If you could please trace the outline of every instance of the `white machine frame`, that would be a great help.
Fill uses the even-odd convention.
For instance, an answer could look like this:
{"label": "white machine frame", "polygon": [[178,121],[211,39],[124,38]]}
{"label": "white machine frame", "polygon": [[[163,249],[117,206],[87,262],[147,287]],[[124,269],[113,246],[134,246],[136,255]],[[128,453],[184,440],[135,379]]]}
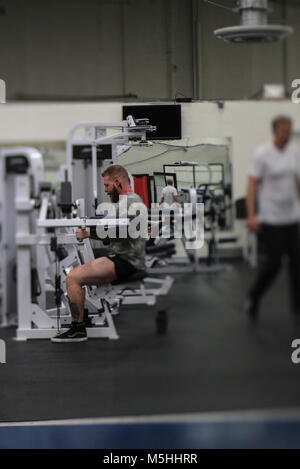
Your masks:
{"label": "white machine frame", "polygon": [[[34,197],[37,197],[39,192],[39,185],[43,180],[43,161],[41,153],[36,149],[28,147],[16,147],[12,148],[0,148],[0,208],[1,240],[0,244],[1,250],[1,295],[2,303],[1,308],[0,323],[3,327],[16,324],[17,305],[16,298],[16,282],[13,273],[16,267],[16,246],[15,235],[17,228],[17,216],[15,199],[19,184],[26,184],[26,191],[32,196],[28,209],[30,213],[27,221],[31,228],[31,232],[35,233],[35,218],[36,214],[33,208],[35,201]],[[8,162],[14,159],[17,161],[18,157],[27,161],[27,168],[23,168],[23,177],[20,177],[17,166],[13,171],[8,170]],[[20,202],[20,210],[23,203]]]}
{"label": "white machine frame", "polygon": [[[41,233],[37,234],[30,234],[28,221],[31,205],[25,195],[27,178],[18,181],[17,202],[17,222],[18,230],[16,238],[17,246],[18,284],[18,317],[17,340],[52,338],[57,332],[57,308],[46,309],[40,301],[36,304],[31,302],[31,277],[29,273],[32,247],[36,246],[41,264],[45,266],[42,259],[47,255],[45,249],[50,246],[52,234]],[[95,312],[93,320],[93,327],[87,327],[88,338],[106,338],[115,339],[119,338],[115,326],[113,318],[119,304],[138,304],[155,305],[157,295],[166,295],[172,286],[173,280],[170,276],[164,279],[150,279],[146,278],[139,288],[131,289],[130,286],[114,285],[107,284],[100,287],[86,287],[86,306],[94,308]],[[75,251],[61,261],[60,272],[65,271],[66,276],[70,269],[93,259],[93,252],[88,239],[78,244],[74,234],[67,232],[60,232],[60,230],[78,227],[83,227],[99,225],[112,226],[128,224],[128,219],[109,220],[105,219],[99,220],[82,218],[46,220],[45,216],[48,200],[44,195],[37,225],[40,230],[56,227],[55,235],[58,245],[72,245]],[[66,291],[64,291],[60,308],[60,326],[69,325],[71,321],[71,317],[66,296]],[[150,284],[150,289],[145,285]],[[47,277],[47,272],[43,273]],[[128,290],[127,295],[124,290]]]}
{"label": "white machine frame", "polygon": [[[108,197],[104,192],[101,174],[106,167],[112,164],[116,164],[119,157],[126,151],[131,148],[133,140],[139,141],[140,145],[147,145],[146,132],[156,131],[156,126],[148,125],[148,119],[142,119],[135,121],[132,116],[128,116],[126,120],[117,122],[85,122],[79,123],[72,127],[68,133],[67,140],[67,165],[68,179],[72,184],[74,200],[84,198],[87,209],[87,216],[91,215],[91,209],[93,205],[96,211],[98,201],[109,201]],[[76,161],[73,157],[73,147],[76,145],[91,147],[91,172],[86,172],[84,179],[80,168],[79,178],[76,171]],[[100,168],[97,159],[97,147],[103,145],[111,145],[111,158],[101,160]],[[108,131],[116,130],[121,128],[121,131],[112,133],[108,135]],[[78,136],[79,133],[85,132],[84,136]],[[133,188],[133,179],[131,183]],[[92,191],[89,190],[92,186]]]}

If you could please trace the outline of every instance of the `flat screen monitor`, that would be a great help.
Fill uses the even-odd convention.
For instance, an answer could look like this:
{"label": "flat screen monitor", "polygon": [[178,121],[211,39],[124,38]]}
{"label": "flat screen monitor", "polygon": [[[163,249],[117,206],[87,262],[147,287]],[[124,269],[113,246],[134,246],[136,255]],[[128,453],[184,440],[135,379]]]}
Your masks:
{"label": "flat screen monitor", "polygon": [[145,118],[149,118],[149,124],[157,127],[156,131],[147,133],[146,135],[148,140],[177,140],[182,138],[181,111],[181,105],[177,104],[165,105],[151,105],[123,105],[123,120],[125,120],[128,115],[132,115],[136,119]]}

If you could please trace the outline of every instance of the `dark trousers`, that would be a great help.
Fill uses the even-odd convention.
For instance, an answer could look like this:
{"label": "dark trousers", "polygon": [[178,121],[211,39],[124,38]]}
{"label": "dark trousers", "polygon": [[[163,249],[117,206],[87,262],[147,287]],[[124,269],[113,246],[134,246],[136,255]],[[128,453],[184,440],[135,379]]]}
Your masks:
{"label": "dark trousers", "polygon": [[285,255],[288,259],[288,263],[290,284],[291,306],[294,312],[300,312],[300,238],[299,223],[288,225],[273,225],[261,224],[258,234],[258,271],[257,276],[249,292],[251,298],[255,301],[259,301],[263,295],[273,282],[282,265],[282,260]]}

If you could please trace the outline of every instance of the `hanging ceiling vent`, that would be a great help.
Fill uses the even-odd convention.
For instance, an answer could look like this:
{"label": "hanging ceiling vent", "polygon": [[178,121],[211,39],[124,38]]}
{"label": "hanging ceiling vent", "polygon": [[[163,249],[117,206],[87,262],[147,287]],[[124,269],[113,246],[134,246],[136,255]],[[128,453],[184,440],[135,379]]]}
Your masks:
{"label": "hanging ceiling vent", "polygon": [[239,5],[240,25],[238,26],[227,27],[215,30],[214,34],[216,37],[228,42],[240,43],[263,42],[272,42],[277,41],[293,33],[293,28],[288,26],[267,24],[268,3],[267,0],[240,0]]}

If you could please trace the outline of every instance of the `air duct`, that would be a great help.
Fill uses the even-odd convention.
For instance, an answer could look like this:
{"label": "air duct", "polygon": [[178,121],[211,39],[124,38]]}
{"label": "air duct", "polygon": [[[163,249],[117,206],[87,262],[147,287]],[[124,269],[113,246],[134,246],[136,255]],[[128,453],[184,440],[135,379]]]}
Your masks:
{"label": "air duct", "polygon": [[274,25],[268,24],[267,18],[268,10],[268,0],[240,0],[239,4],[240,24],[239,26],[227,27],[215,30],[214,34],[216,37],[228,42],[241,43],[264,42],[272,42],[277,41],[293,33],[293,28],[288,26],[280,25]]}

